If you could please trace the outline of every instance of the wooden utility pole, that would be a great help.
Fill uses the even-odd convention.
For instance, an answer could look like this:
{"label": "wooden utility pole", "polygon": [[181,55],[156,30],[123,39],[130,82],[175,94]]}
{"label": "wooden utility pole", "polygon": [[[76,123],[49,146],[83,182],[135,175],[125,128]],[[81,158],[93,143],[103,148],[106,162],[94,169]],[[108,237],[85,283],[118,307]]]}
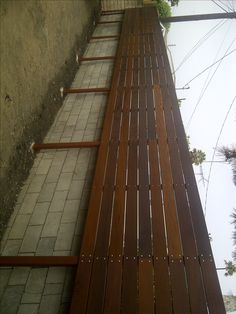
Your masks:
{"label": "wooden utility pole", "polygon": [[184,22],[189,21],[208,20],[213,19],[231,19],[236,18],[236,12],[232,12],[228,13],[219,13],[207,14],[195,15],[177,16],[170,17],[160,18],[160,21],[163,23]]}

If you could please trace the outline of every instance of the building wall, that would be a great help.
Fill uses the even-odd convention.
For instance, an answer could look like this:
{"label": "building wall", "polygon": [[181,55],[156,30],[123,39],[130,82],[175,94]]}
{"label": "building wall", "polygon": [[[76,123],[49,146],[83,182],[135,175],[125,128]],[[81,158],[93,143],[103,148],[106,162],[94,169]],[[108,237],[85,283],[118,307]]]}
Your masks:
{"label": "building wall", "polygon": [[76,51],[82,52],[87,38],[92,30],[99,8],[99,0],[55,1],[46,0],[38,1],[31,0],[27,1],[1,1],[0,15],[1,19],[1,45],[0,52],[1,58],[0,63],[1,75],[0,108],[1,112],[0,129],[0,182],[1,186],[0,193],[0,229],[3,228],[13,206],[16,195],[22,182],[26,177],[35,155],[29,152],[30,143],[42,140],[53,120],[56,113],[62,102],[59,93],[60,86],[69,86],[78,67],[75,61]]}

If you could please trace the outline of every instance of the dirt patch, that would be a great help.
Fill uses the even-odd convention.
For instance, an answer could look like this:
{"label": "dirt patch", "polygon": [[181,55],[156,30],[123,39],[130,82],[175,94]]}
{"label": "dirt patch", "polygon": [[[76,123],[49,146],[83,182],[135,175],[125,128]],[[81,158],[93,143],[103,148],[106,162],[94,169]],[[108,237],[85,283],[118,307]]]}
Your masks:
{"label": "dirt patch", "polygon": [[[21,76],[19,81],[17,73],[15,78],[18,90],[13,92],[13,86],[6,87],[6,85],[1,88],[1,140],[0,161],[1,165],[0,186],[0,239],[2,236],[15,204],[17,196],[25,179],[26,179],[32,166],[35,155],[30,152],[29,148],[32,141],[41,142],[52,124],[56,114],[62,104],[62,100],[60,96],[59,90],[61,86],[69,87],[78,69],[78,65],[75,61],[76,52],[82,55],[87,44],[87,39],[91,34],[94,28],[94,21],[98,18],[99,12],[99,8],[96,1],[91,1],[90,5],[94,2],[92,10],[88,11],[88,2],[85,1],[83,13],[87,10],[87,20],[83,18],[84,22],[79,33],[74,35],[73,44],[64,54],[59,56],[63,61],[58,69],[57,65],[54,69],[49,67],[50,75],[45,71],[45,80],[47,80],[45,88],[39,87],[39,90],[35,89],[28,94],[25,98],[21,95],[29,82],[30,77],[26,69],[22,69],[23,64],[28,64],[34,66],[39,70],[39,65],[34,65],[29,52],[21,67],[21,74],[26,70],[26,74]],[[45,1],[44,4],[36,8],[34,6],[35,1],[30,1],[32,6],[28,8],[27,12],[34,21],[34,28],[33,32],[39,45],[31,49],[39,49],[41,55],[42,51],[49,51],[46,47],[51,44],[42,32],[42,28],[49,31],[48,16],[44,17],[44,11],[50,7],[53,19],[53,10],[52,1]],[[11,115],[11,120],[9,118],[9,124],[4,123],[6,115],[5,113],[8,108],[17,106],[17,112]],[[1,17],[8,15],[8,6],[1,4]],[[56,49],[60,49],[60,43],[55,43],[55,47],[50,50],[50,56],[48,56],[48,62],[53,59],[52,53]],[[61,6],[61,16],[66,13],[68,6]],[[51,31],[60,33],[60,29],[55,30],[55,23],[53,23]],[[16,41],[15,45],[20,49],[22,43]],[[32,103],[28,104],[25,100],[30,101],[32,98]],[[18,119],[17,122],[11,121],[13,118]],[[5,78],[1,76],[1,84]],[[6,136],[9,136],[9,141],[7,142]],[[40,100],[37,104],[37,95]],[[5,61],[1,59],[1,65]],[[25,106],[29,106],[28,112]],[[14,139],[10,138],[13,133]],[[21,4],[26,1],[19,1]],[[52,77],[48,81],[47,77]],[[36,80],[39,79],[36,74]],[[19,104],[24,107],[22,109]],[[18,1],[11,1],[15,3]]]}

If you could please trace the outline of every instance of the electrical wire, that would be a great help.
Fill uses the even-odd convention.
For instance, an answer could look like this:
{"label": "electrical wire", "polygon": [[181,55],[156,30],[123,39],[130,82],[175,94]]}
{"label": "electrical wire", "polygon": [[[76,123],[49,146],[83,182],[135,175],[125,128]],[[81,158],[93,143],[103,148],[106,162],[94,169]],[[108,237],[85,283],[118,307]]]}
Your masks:
{"label": "electrical wire", "polygon": [[233,49],[233,50],[229,52],[229,53],[225,55],[221,58],[215,62],[213,63],[209,66],[203,70],[195,76],[182,87],[185,88],[187,86],[194,80],[204,73],[209,69],[215,65],[220,62],[227,57],[236,51],[236,49]]}
{"label": "electrical wire", "polygon": [[212,36],[221,26],[223,26],[226,21],[221,20],[217,25],[213,26],[191,49],[186,55],[180,63],[176,68],[174,72],[172,74],[176,73],[182,66],[193,54],[206,40]]}
{"label": "electrical wire", "polygon": [[225,12],[228,13],[228,11],[226,10],[219,4],[214,0],[212,0],[213,3],[219,7]]}
{"label": "electrical wire", "polygon": [[[204,83],[203,88],[201,92],[197,102],[191,115],[187,123],[187,124],[186,128],[188,129],[190,125],[194,115],[204,95],[206,91],[213,79],[222,62],[223,62],[223,58],[218,64],[216,68],[210,78],[209,80],[209,77],[211,73],[211,71],[209,71],[209,73]],[[223,41],[222,42],[215,57],[215,61],[223,45],[232,23],[229,26],[229,27],[224,35]],[[236,39],[235,37],[234,39],[229,46],[225,52],[224,54],[225,56],[234,43]]]}
{"label": "electrical wire", "polygon": [[[218,1],[229,10],[232,11],[232,8],[222,1],[220,0]],[[229,3],[228,0],[227,3]]]}
{"label": "electrical wire", "polygon": [[234,4],[235,6],[234,0],[232,0],[232,4],[233,12],[235,12],[235,7]]}
{"label": "electrical wire", "polygon": [[225,117],[220,130],[216,143],[214,149],[213,154],[211,159],[212,163],[211,161],[209,172],[207,181],[207,185],[205,197],[204,212],[204,216],[206,216],[207,206],[208,195],[210,179],[213,165],[215,163],[213,163],[215,156],[219,141],[221,135],[227,119],[235,101],[236,97],[236,95],[235,95],[232,102],[231,103]]}

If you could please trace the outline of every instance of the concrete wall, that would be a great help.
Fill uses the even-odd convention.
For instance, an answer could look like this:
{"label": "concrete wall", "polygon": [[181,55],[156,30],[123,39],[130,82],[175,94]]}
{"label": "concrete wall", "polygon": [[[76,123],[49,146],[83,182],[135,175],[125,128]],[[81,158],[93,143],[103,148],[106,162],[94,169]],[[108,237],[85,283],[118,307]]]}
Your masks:
{"label": "concrete wall", "polygon": [[34,141],[41,142],[62,102],[59,95],[59,86],[69,86],[77,69],[75,61],[75,55],[77,51],[82,52],[85,46],[87,37],[93,28],[93,24],[99,11],[99,0],[63,0],[51,1],[47,0],[37,1],[31,0],[25,1],[18,0],[0,1],[1,45],[0,51],[1,59],[0,63],[1,75],[0,108],[1,112],[0,141],[0,229],[2,229],[9,216],[21,183],[26,177],[35,156],[29,152],[30,143]]}

